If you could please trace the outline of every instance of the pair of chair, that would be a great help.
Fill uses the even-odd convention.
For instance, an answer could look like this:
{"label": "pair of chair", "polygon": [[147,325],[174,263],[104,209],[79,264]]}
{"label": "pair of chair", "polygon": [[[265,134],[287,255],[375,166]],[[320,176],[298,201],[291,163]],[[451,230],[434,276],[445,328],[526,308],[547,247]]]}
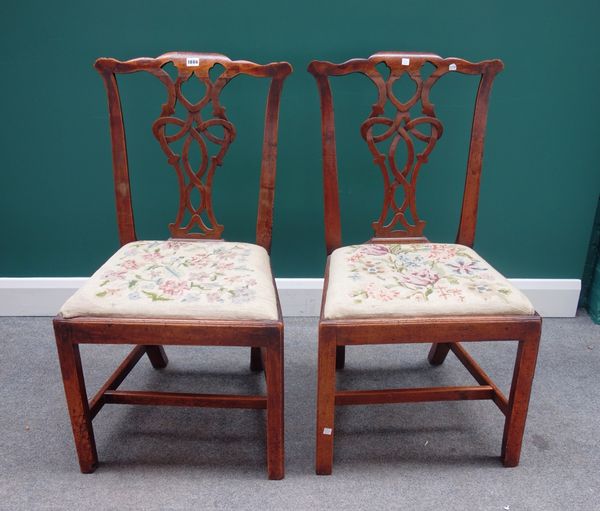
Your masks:
{"label": "pair of chair", "polygon": [[[108,92],[117,213],[121,247],[62,308],[54,322],[60,364],[81,472],[93,472],[98,464],[92,421],[105,403],[267,409],[267,477],[280,480],[284,475],[284,406],[283,321],[269,262],[273,213],[279,103],[284,80],[293,70],[287,62],[260,65],[245,61],[232,61],[219,54],[169,53],[154,59],[143,58],[122,62],[104,57],[95,62]],[[332,473],[335,406],[468,399],[491,399],[506,417],[501,457],[506,466],[518,465],[542,322],[527,299],[473,250],[487,108],[493,79],[503,66],[498,59],[476,63],[429,54],[389,52],[340,64],[313,61],[308,69],[316,79],[321,98],[326,241],[328,257],[319,330],[316,472],[323,475]],[[479,76],[457,245],[430,243],[423,235],[424,224],[416,211],[416,179],[443,130],[429,97],[432,86],[449,71]],[[134,225],[124,127],[116,75],[142,71],[156,76],[166,88],[167,99],[152,129],[179,183],[179,207],[167,241],[137,241]],[[212,179],[236,133],[220,102],[220,93],[230,80],[241,74],[270,79],[266,111],[255,244],[221,241],[223,226],[218,223],[212,207]],[[375,236],[365,244],[342,247],[332,95],[328,78],[352,73],[364,73],[376,86],[377,100],[359,130],[384,178],[384,197],[381,217],[373,223]],[[265,372],[266,395],[216,395],[121,390],[117,389],[144,353],[155,369],[165,368],[168,362],[163,345],[250,346],[250,369]],[[347,344],[433,343],[428,361],[440,365],[451,349],[479,384],[475,386],[353,391],[336,390],[336,369],[343,369]],[[510,393],[508,399],[461,345],[460,341],[517,340],[518,349]],[[90,401],[87,396],[78,346],[84,344],[135,344],[132,351]],[[202,99],[193,104],[183,94],[181,85],[194,75],[207,88]],[[405,74],[415,83],[415,93],[404,103],[395,96],[392,85]],[[190,165],[189,150],[196,143],[203,158],[197,170]],[[407,159],[402,166],[397,160],[397,148],[404,145]],[[162,67],[171,62],[178,72],[174,80]],[[208,72],[218,63],[223,72],[213,80]],[[435,69],[427,78],[420,74],[426,62]],[[174,114],[178,102],[186,109],[184,119]],[[383,62],[390,71],[386,78],[377,67]],[[415,117],[411,112],[420,102],[422,115]],[[388,101],[395,112],[389,117],[384,112]],[[205,119],[205,107],[213,113]],[[199,191],[199,203],[191,197]]]}

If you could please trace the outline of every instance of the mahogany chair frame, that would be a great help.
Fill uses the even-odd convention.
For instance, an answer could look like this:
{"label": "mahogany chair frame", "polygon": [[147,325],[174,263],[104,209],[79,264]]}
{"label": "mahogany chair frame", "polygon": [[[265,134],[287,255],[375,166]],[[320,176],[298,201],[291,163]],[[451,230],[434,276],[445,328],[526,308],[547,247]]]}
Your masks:
{"label": "mahogany chair frame", "polygon": [[[277,296],[278,320],[242,320],[144,319],[109,317],[79,317],[67,319],[59,314],[53,321],[63,381],[81,473],[91,473],[97,468],[98,460],[92,421],[105,404],[126,404],[256,409],[265,409],[267,418],[267,472],[270,479],[284,478],[284,413],[283,324],[279,300]],[[154,133],[176,170],[180,189],[180,207],[177,221],[170,225],[172,237],[182,239],[197,239],[198,244],[221,238],[223,227],[218,224],[212,211],[210,179],[216,167],[221,165],[223,154],[236,133],[219,102],[219,92],[233,78],[240,75],[271,79],[266,108],[256,232],[256,243],[270,252],[271,243],[280,97],[284,81],[293,69],[285,62],[261,65],[246,61],[233,61],[220,54],[172,52],[155,58],[141,58],[125,61],[102,57],[94,64],[104,81],[108,96],[118,228],[121,246],[136,240],[133,214],[124,126],[116,75],[143,71],[160,79],[167,91],[167,100],[154,127]],[[162,345],[199,346],[228,346],[251,347],[251,370],[265,370],[266,395],[224,395],[122,390],[117,389],[145,353],[155,369],[164,368],[169,363]],[[136,346],[94,396],[88,401],[79,349],[79,344],[131,344]],[[221,146],[219,154],[210,159],[210,169],[186,174],[184,166],[189,167],[185,143],[181,155],[169,154],[168,142],[188,134],[196,139],[202,135]],[[195,104],[187,102],[180,85],[194,75],[207,86],[204,98]],[[188,198],[193,186],[201,192],[202,204],[194,210]],[[187,121],[175,117],[175,102],[183,103],[188,113]],[[221,138],[202,129],[215,124],[222,126],[225,134]],[[168,122],[182,128],[175,136],[166,135],[164,127]],[[222,74],[213,81],[208,73],[217,63],[224,67]],[[211,104],[213,119],[205,121],[201,118],[202,107]],[[175,82],[163,68],[169,62],[175,66],[178,75]],[[189,206],[193,219],[186,225],[181,224],[183,210]],[[211,226],[201,217],[203,213],[211,220]],[[184,181],[184,177],[192,180],[189,186]],[[201,232],[192,231],[197,226]]]}
{"label": "mahogany chair frame", "polygon": [[[325,319],[323,315],[329,278],[329,256],[325,272],[323,299],[319,324],[316,453],[316,473],[322,475],[332,474],[335,406],[461,400],[492,400],[506,418],[500,455],[506,467],[518,466],[541,331],[541,317],[537,314],[523,315],[404,317],[385,319]],[[444,129],[435,116],[434,106],[429,99],[429,92],[438,79],[449,72],[481,76],[476,96],[460,222],[456,242],[471,247],[474,242],[484,141],[490,92],[494,78],[504,68],[501,60],[488,60],[476,63],[424,53],[382,52],[365,59],[353,59],[341,64],[319,61],[312,61],[307,69],[316,79],[321,101],[325,228],[327,255],[342,246],[333,100],[328,77],[360,72],[372,80],[379,94],[369,117],[362,125],[361,132],[382,171],[387,172],[383,155],[377,152],[374,143],[398,133],[407,141],[409,134],[427,143],[426,149],[413,160],[417,163],[402,170],[392,169],[393,180],[385,179],[384,206],[381,218],[373,224],[375,235],[368,243],[419,243],[428,241],[423,234],[424,222],[417,218],[415,197],[416,174]],[[455,354],[479,385],[469,386],[364,390],[336,390],[336,370],[344,367],[346,345],[433,343],[428,356],[431,365],[441,365],[450,350]],[[465,349],[461,342],[497,341],[516,340],[518,345],[510,392],[508,399]],[[408,102],[402,103],[393,95],[392,84],[406,73],[416,83],[416,93]],[[397,186],[404,187],[405,199],[401,207],[392,198]],[[389,100],[396,109],[396,119],[385,119],[384,106]],[[423,117],[411,120],[410,109],[421,101]],[[371,128],[376,122],[388,128],[383,135],[372,135]],[[434,70],[428,78],[421,78],[421,69],[427,63],[433,64]],[[391,72],[387,79],[381,75],[376,66],[384,62]],[[418,128],[426,123],[432,127],[428,135]],[[383,223],[390,209],[394,218],[387,224]],[[406,210],[410,210],[413,223],[407,218]],[[414,181],[408,178],[411,171]]]}

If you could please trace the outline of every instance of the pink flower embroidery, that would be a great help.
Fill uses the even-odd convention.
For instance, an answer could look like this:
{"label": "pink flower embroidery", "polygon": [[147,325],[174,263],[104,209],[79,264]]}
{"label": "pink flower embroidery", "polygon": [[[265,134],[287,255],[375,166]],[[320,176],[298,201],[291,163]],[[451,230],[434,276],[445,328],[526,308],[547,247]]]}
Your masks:
{"label": "pink flower embroidery", "polygon": [[145,254],[142,256],[145,261],[151,262],[158,261],[162,259],[163,259],[163,255],[158,251],[153,252],[148,254]]}
{"label": "pink flower embroidery", "polygon": [[172,296],[180,295],[189,288],[187,282],[172,280],[167,280],[160,284],[159,287],[165,294]]}
{"label": "pink flower embroidery", "polygon": [[366,244],[360,248],[358,252],[362,255],[373,256],[382,256],[388,254],[390,251],[388,247],[384,245]]}
{"label": "pink flower embroidery", "polygon": [[131,259],[127,260],[123,261],[125,262],[120,263],[120,266],[126,269],[130,270],[134,270],[139,268],[139,266],[135,260]]}
{"label": "pink flower embroidery", "polygon": [[171,251],[175,252],[181,248],[183,248],[185,243],[187,243],[188,242],[183,242],[171,240],[169,240],[164,243],[164,249],[169,250],[173,250]]}
{"label": "pink flower embroidery", "polygon": [[209,257],[208,253],[203,255],[196,255],[191,257],[187,259],[188,266],[204,265],[208,263],[209,261]]}
{"label": "pink flower embroidery", "polygon": [[127,272],[126,270],[122,270],[118,271],[117,270],[113,270],[108,272],[104,274],[103,278],[113,280],[122,280],[126,278]]}
{"label": "pink flower embroidery", "polygon": [[216,269],[221,271],[225,270],[229,270],[233,269],[235,265],[231,262],[220,261],[215,265]]}
{"label": "pink flower embroidery", "polygon": [[455,298],[462,302],[464,301],[464,297],[460,289],[441,287],[439,287],[436,289],[440,297],[446,300],[450,298]]}
{"label": "pink flower embroidery", "polygon": [[449,259],[453,257],[457,254],[459,247],[449,245],[437,244],[428,245],[430,250],[427,256],[430,260],[444,261]]}
{"label": "pink flower embroidery", "polygon": [[426,268],[425,268],[408,273],[401,274],[400,278],[407,284],[409,284],[420,287],[424,287],[428,286],[433,285],[440,279],[439,275]]}
{"label": "pink flower embroidery", "polygon": [[366,288],[365,291],[368,297],[369,298],[385,302],[390,301],[399,296],[399,292],[390,289],[378,286],[373,283],[369,283]]}

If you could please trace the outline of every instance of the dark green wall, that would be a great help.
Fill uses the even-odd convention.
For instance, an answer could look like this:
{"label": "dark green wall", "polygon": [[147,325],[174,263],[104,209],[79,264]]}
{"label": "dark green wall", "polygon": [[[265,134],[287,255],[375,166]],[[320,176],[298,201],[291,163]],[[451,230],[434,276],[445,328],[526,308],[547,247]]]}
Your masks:
{"label": "dark green wall", "polygon": [[[387,49],[428,51],[471,59],[502,58],[507,69],[498,77],[492,96],[476,248],[509,277],[580,278],[583,267],[599,189],[600,46],[597,29],[599,1],[387,1],[259,1],[197,2],[134,1],[56,2],[3,2],[0,11],[0,52],[2,68],[1,191],[0,276],[81,276],[90,274],[117,246],[106,102],[102,82],[91,66],[98,56],[118,57],[155,56],[170,50],[218,51],[231,57],[261,62],[288,60],[296,68],[283,89],[273,259],[276,276],[320,276],[324,262],[318,98],[313,78],[305,71],[310,58],[338,61]],[[147,75],[126,77],[123,88],[135,203],[143,211],[137,215],[140,238],[164,238],[175,211],[174,178],[148,128],[162,101],[161,86]],[[240,133],[217,178],[217,216],[225,223],[227,239],[252,240],[257,189],[260,124],[252,119],[263,112],[266,90],[262,81],[245,78],[233,83],[224,101]],[[433,96],[447,129],[422,177],[419,203],[431,239],[453,241],[465,163],[464,130],[476,84],[453,74]],[[368,239],[370,221],[376,217],[380,199],[380,178],[359,135],[357,122],[366,116],[374,95],[360,76],[334,82],[340,137],[340,166],[346,242]],[[230,194],[223,192],[227,183],[235,183]]]}

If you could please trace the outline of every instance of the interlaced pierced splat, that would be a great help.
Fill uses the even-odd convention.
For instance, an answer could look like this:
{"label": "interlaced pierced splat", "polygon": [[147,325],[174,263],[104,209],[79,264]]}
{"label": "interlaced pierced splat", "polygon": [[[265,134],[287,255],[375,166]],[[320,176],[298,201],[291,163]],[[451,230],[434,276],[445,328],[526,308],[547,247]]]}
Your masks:
{"label": "interlaced pierced splat", "polygon": [[[226,118],[225,109],[220,102],[220,94],[230,80],[240,74],[271,78],[271,85],[267,102],[267,110],[259,202],[259,217],[257,221],[257,242],[269,249],[271,236],[273,186],[275,170],[277,120],[281,87],[284,79],[292,71],[288,63],[260,65],[245,61],[233,61],[220,54],[168,53],[155,59],[143,58],[122,62],[111,59],[99,59],[96,64],[106,83],[111,114],[111,128],[121,242],[135,240],[122,116],[115,74],[143,71],[156,76],[166,88],[167,100],[162,106],[159,118],[153,123],[152,130],[176,175],[179,187],[179,205],[175,221],[169,225],[170,234],[176,238],[199,238],[220,239],[224,229],[215,216],[212,200],[213,179],[217,167],[221,166],[228,150],[236,135],[235,126]],[[189,80],[198,81],[194,84],[205,88],[201,100],[193,102],[182,92],[182,86]],[[201,160],[196,168],[191,164],[190,155],[191,148],[197,148]],[[176,70],[176,78],[172,78],[163,67],[171,62]],[[214,66],[221,66],[223,71],[214,78],[209,75]],[[183,115],[176,115],[177,104],[183,107]]]}
{"label": "interlaced pierced splat", "polygon": [[[425,222],[419,218],[416,206],[416,187],[419,171],[434,148],[443,131],[442,123],[436,118],[433,106],[428,99],[430,88],[438,77],[439,73],[424,81],[420,74],[423,61],[416,67],[391,65],[389,76],[385,80],[375,67],[368,74],[378,88],[378,99],[369,117],[362,125],[360,131],[374,157],[374,161],[381,171],[384,183],[384,197],[382,211],[378,220],[372,224],[376,236],[381,237],[393,236],[399,223],[406,236],[416,237],[422,236]],[[400,101],[393,92],[393,83],[407,74],[417,87],[413,95],[407,102]],[[398,145],[402,143],[406,145],[406,158],[402,165],[397,160]],[[389,101],[396,110],[394,118],[384,116],[385,104]],[[421,102],[422,116],[411,118],[411,110]],[[415,148],[413,137],[426,144],[419,153]],[[399,187],[404,192],[402,201],[399,205],[396,197]],[[383,152],[379,149],[387,140],[391,140],[387,151]],[[384,127],[383,133],[375,136],[374,131],[379,125]],[[430,126],[429,134],[423,131],[424,124]],[[412,223],[408,219],[407,210],[411,213]],[[391,216],[390,220],[386,224],[386,219]]]}
{"label": "interlaced pierced splat", "polygon": [[[177,80],[173,82],[167,72],[162,69],[156,71],[168,90],[168,101],[163,107],[161,115],[153,124],[153,132],[177,175],[180,191],[180,201],[176,221],[169,225],[172,236],[177,237],[189,236],[219,238],[223,231],[223,226],[219,224],[215,217],[212,205],[212,184],[216,167],[222,165],[224,157],[235,136],[235,127],[226,117],[224,108],[219,103],[220,92],[230,79],[225,71],[213,82],[209,74],[210,68],[204,66],[193,69],[178,68]],[[182,93],[182,85],[194,75],[206,86],[204,97],[196,103],[191,103]],[[198,169],[192,168],[189,155],[192,144],[197,144],[201,157]],[[175,108],[178,101],[187,111],[187,118],[182,119],[175,116]],[[212,118],[202,119],[202,110],[212,103]],[[218,146],[217,155],[210,156],[206,140]],[[199,204],[192,203],[192,194],[193,190],[198,190],[200,197]],[[174,149],[174,142],[184,139],[180,155]],[[223,133],[221,137],[209,130],[218,126],[222,128]],[[175,126],[176,132],[172,135],[167,135],[168,126]],[[185,222],[186,211],[190,214],[189,220]],[[200,233],[191,233],[195,227],[199,229]],[[208,226],[202,217],[204,213],[208,221]]]}
{"label": "interlaced pierced splat", "polygon": [[[443,133],[443,125],[437,117],[430,99],[430,91],[440,77],[449,72],[481,75],[469,157],[468,187],[463,204],[463,214],[470,215],[475,207],[477,190],[471,189],[478,184],[481,157],[487,98],[493,77],[503,67],[500,61],[473,63],[454,58],[444,59],[434,54],[381,52],[366,59],[353,59],[341,64],[318,61],[311,62],[309,70],[317,80],[321,96],[324,149],[325,200],[328,252],[341,245],[335,149],[335,131],[333,119],[333,104],[328,77],[359,72],[369,77],[377,88],[377,99],[368,118],[361,125],[360,132],[382,174],[384,190],[381,214],[372,224],[376,239],[399,238],[425,239],[423,235],[425,223],[418,215],[416,201],[417,178]],[[397,97],[392,88],[399,79],[409,79],[415,86],[415,92],[407,99]],[[426,63],[435,67],[428,77],[421,76]],[[378,68],[383,63],[389,70],[389,75],[385,78]],[[403,146],[406,156],[402,161],[398,155]],[[391,105],[393,113],[386,115],[386,105]]]}

